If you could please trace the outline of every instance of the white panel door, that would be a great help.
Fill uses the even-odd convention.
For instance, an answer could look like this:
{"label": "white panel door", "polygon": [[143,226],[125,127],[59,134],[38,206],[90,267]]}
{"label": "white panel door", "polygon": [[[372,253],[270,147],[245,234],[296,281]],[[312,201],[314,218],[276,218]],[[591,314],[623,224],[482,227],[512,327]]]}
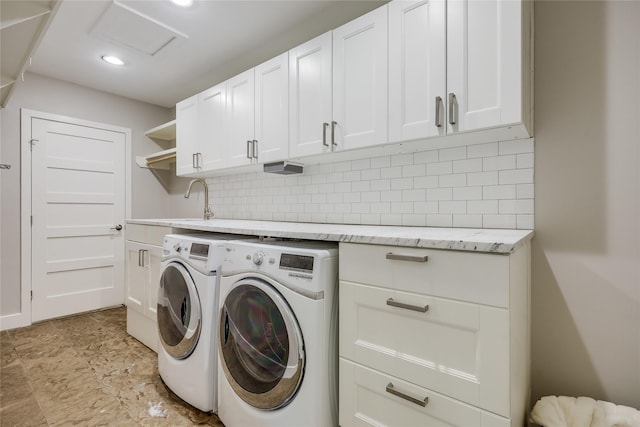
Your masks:
{"label": "white panel door", "polygon": [[327,133],[332,120],[332,32],[327,32],[289,51],[289,82],[290,112],[289,124],[290,150],[290,157],[298,157],[322,153],[331,151]]}
{"label": "white panel door", "polygon": [[286,159],[289,157],[289,134],[288,130],[289,112],[289,100],[288,93],[289,89],[288,54],[286,52],[260,65],[255,68],[255,136],[257,147],[257,162],[262,163]]}
{"label": "white panel door", "polygon": [[191,174],[199,171],[196,167],[197,160],[198,140],[198,95],[195,95],[176,104],[176,173],[178,176]]}
{"label": "white panel door", "polygon": [[146,288],[149,281],[149,270],[144,263],[145,251],[148,245],[142,244],[137,242],[127,241],[126,246],[127,261],[126,266],[126,292],[125,303],[128,309],[137,311],[141,314],[145,314],[146,300]]}
{"label": "white panel door", "polygon": [[226,97],[225,84],[222,83],[214,87],[206,90],[198,95],[198,119],[197,123],[198,129],[198,150],[201,154],[200,163],[201,168],[199,172],[208,171],[224,167],[223,145],[226,143]]}
{"label": "white panel door", "polygon": [[504,0],[458,0],[447,3],[447,74],[448,132],[467,131],[521,122],[522,62],[521,40],[522,36],[522,5],[520,1]]}
{"label": "white panel door", "polygon": [[255,122],[254,95],[255,89],[254,80],[254,69],[250,69],[226,81],[227,101],[227,114],[228,136],[225,144],[224,159],[224,167],[231,167],[251,164],[253,160],[253,152],[249,149],[253,146]]}
{"label": "white panel door", "polygon": [[333,31],[333,116],[335,123],[335,150],[351,149],[386,143],[387,139],[388,107],[387,85],[388,81],[388,55],[387,6],[385,5],[346,24]]}
{"label": "white panel door", "polygon": [[32,122],[32,137],[34,141],[32,152],[32,270],[32,322],[121,304],[124,300],[124,242],[122,227],[125,217],[125,133],[34,118]]}
{"label": "white panel door", "polygon": [[444,0],[398,0],[388,3],[389,17],[389,142],[397,142],[445,134],[446,130],[445,122],[446,70],[446,5]]}

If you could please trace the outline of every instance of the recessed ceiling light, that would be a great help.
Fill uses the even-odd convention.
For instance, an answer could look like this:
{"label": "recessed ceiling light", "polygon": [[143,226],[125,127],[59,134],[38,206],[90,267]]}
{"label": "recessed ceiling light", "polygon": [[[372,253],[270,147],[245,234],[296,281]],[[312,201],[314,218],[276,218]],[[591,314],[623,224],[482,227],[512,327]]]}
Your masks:
{"label": "recessed ceiling light", "polygon": [[105,55],[101,56],[102,60],[110,64],[114,65],[121,66],[125,64],[123,60],[118,57],[110,55]]}
{"label": "recessed ceiling light", "polygon": [[193,2],[193,0],[172,0],[170,1],[177,5],[183,7],[188,7],[192,6]]}

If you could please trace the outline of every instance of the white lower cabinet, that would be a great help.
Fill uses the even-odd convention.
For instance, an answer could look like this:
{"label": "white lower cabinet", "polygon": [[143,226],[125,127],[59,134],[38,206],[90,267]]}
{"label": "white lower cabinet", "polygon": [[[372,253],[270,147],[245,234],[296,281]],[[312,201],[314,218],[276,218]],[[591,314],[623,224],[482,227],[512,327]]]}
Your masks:
{"label": "white lower cabinet", "polygon": [[158,339],[156,313],[158,289],[161,271],[162,244],[164,235],[171,232],[171,227],[128,224],[126,231],[127,240],[126,245],[126,299],[125,303],[127,307],[127,332],[157,353]]}
{"label": "white lower cabinet", "polygon": [[340,243],[340,280],[339,289],[340,423],[343,427],[360,425],[425,426],[453,425],[460,426],[524,426],[529,396],[529,246],[525,245],[510,255],[487,254],[416,248]]}

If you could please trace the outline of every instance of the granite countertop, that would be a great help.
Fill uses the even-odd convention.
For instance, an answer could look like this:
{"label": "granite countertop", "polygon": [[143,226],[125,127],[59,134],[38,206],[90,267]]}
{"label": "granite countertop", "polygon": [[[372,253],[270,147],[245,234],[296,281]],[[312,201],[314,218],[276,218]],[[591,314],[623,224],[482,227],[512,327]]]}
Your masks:
{"label": "granite countertop", "polygon": [[512,253],[519,247],[525,244],[533,237],[533,231],[529,230],[446,228],[424,227],[362,225],[306,223],[225,219],[214,219],[208,220],[184,218],[180,219],[128,219],[127,224],[156,225],[199,231],[255,235],[260,236],[371,244],[469,251],[504,254]]}

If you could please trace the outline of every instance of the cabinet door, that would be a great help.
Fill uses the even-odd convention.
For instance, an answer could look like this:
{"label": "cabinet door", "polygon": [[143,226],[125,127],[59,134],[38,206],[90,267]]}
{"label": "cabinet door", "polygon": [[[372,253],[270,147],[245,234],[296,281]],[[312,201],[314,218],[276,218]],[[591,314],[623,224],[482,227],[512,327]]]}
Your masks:
{"label": "cabinet door", "polygon": [[257,161],[261,163],[282,160],[289,157],[289,148],[288,125],[289,116],[288,78],[288,53],[284,53],[260,65],[255,68],[255,134],[258,156]]}
{"label": "cabinet door", "polygon": [[339,314],[340,322],[339,345],[340,356],[459,400],[503,416],[509,416],[510,411],[509,362],[509,312],[504,309],[347,282],[341,280],[339,286]]}
{"label": "cabinet door", "polygon": [[289,82],[290,116],[289,120],[290,152],[290,157],[297,157],[322,153],[331,151],[328,130],[332,120],[332,35],[330,31],[289,51]]}
{"label": "cabinet door", "polygon": [[[448,112],[455,115],[448,115],[448,132],[466,131],[493,127],[522,121],[521,101],[522,97],[522,5],[521,1],[491,0],[476,1],[468,0],[447,2],[447,95]],[[452,95],[455,95],[455,102],[451,105]]]}
{"label": "cabinet door", "polygon": [[157,246],[152,246],[150,245],[146,247],[146,253],[144,254],[146,258],[146,264],[148,271],[148,280],[146,290],[146,300],[145,315],[156,323],[157,319],[157,301],[160,277],[161,275],[161,268],[162,248]]}
{"label": "cabinet door", "polygon": [[333,115],[335,124],[335,150],[351,149],[380,144],[387,142],[388,105],[387,94],[388,57],[387,6],[385,5],[344,25],[333,31]]}
{"label": "cabinet door", "polygon": [[127,308],[138,312],[144,314],[146,306],[146,289],[149,278],[149,269],[145,267],[143,260],[143,251],[147,246],[136,242],[127,241],[126,246],[126,251],[127,255],[126,262],[126,304]]}
{"label": "cabinet door", "polygon": [[339,413],[339,424],[343,427],[371,425],[380,426],[412,426],[447,427],[453,426],[506,427],[510,425],[509,419],[484,411],[428,389],[416,386],[415,384],[360,365],[341,358],[339,362],[339,394],[340,398]]}
{"label": "cabinet door", "polygon": [[199,94],[198,119],[201,158],[199,160],[201,169],[198,171],[208,171],[223,167],[223,150],[222,146],[225,142],[226,119],[226,107],[225,84],[222,83]]}
{"label": "cabinet door", "polygon": [[197,157],[198,137],[198,95],[195,95],[176,104],[176,175],[185,175],[197,172],[195,155]]}
{"label": "cabinet door", "polygon": [[231,167],[252,164],[253,152],[249,149],[252,145],[249,141],[254,141],[254,68],[240,74],[226,81],[227,101],[227,114],[228,136],[225,146],[224,155],[224,167]]}
{"label": "cabinet door", "polygon": [[397,0],[388,3],[389,17],[389,142],[396,142],[446,134],[445,120],[444,101],[446,93],[446,17],[445,0]]}

